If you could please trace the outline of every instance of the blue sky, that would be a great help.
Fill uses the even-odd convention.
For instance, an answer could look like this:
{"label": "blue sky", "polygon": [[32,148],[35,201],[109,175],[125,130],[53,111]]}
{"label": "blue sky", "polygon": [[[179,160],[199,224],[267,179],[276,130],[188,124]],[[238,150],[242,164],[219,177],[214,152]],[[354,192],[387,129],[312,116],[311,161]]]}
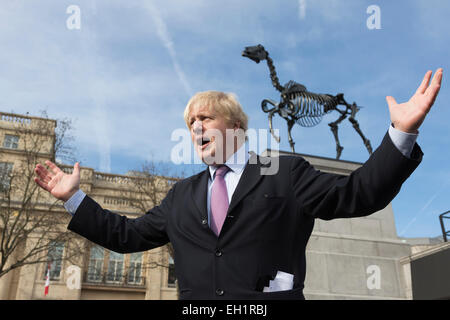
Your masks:
{"label": "blue sky", "polygon": [[[51,118],[69,118],[73,120],[77,158],[84,165],[103,172],[122,173],[138,168],[143,161],[152,159],[170,162],[170,152],[177,142],[171,141],[172,131],[185,126],[181,114],[192,93],[212,89],[236,93],[249,116],[251,128],[267,128],[267,115],[261,111],[260,103],[263,98],[278,100],[278,94],[271,84],[266,63],[256,64],[240,55],[245,46],[263,44],[273,58],[281,84],[294,80],[305,85],[310,91],[334,94],[343,91],[347,100],[365,107],[356,115],[364,132],[375,148],[380,143],[390,124],[385,95],[393,95],[399,103],[407,100],[415,91],[427,70],[444,69],[444,79],[439,97],[420,130],[418,141],[425,154],[423,162],[404,185],[393,203],[398,235],[409,237],[430,237],[441,235],[438,214],[450,210],[449,195],[450,170],[449,159],[450,138],[448,128],[450,118],[447,74],[450,54],[449,29],[450,2],[437,0],[372,1],[350,0],[219,1],[207,0],[139,1],[85,0],[33,1],[18,0],[3,2],[0,8],[0,111],[36,114],[45,109]],[[338,118],[333,113],[324,117],[322,123],[313,128],[295,127],[292,132],[297,152],[335,158],[334,140],[327,124]],[[341,144],[345,147],[341,159],[364,162],[369,154],[349,122],[345,120],[339,130]],[[370,15],[365,12],[370,5],[378,5],[381,10],[381,30],[368,30],[366,22]],[[71,14],[65,12],[70,5],[77,5],[81,11],[81,29],[69,30],[65,23]],[[281,150],[289,150],[286,123],[277,117],[273,125],[281,131]]]}

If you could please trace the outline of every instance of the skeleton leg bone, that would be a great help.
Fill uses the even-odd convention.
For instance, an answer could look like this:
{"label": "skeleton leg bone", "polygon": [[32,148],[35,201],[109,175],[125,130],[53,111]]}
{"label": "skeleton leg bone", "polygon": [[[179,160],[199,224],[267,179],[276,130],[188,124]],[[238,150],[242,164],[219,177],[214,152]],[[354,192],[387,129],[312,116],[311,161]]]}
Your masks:
{"label": "skeleton leg bone", "polygon": [[[279,104],[272,100],[268,99],[263,99],[261,103],[262,110],[266,113],[270,112],[276,109],[277,110],[279,110]],[[272,109],[267,108],[267,104],[269,104],[273,106],[275,108],[270,108]]]}
{"label": "skeleton leg bone", "polygon": [[269,121],[269,125],[270,131],[275,140],[279,143],[280,143],[280,137],[276,136],[274,133],[272,123],[272,118],[274,114],[277,110],[275,109],[271,111],[270,110],[268,117]]}
{"label": "skeleton leg bone", "polygon": [[295,153],[295,149],[294,147],[295,143],[292,138],[291,134],[291,130],[296,121],[292,120],[288,120],[288,137],[292,152]]}
{"label": "skeleton leg bone", "polygon": [[365,138],[360,128],[357,120],[352,116],[349,119],[349,120],[352,124],[354,128],[361,137],[370,155],[372,154],[372,148],[369,140]]}
{"label": "skeleton leg bone", "polygon": [[[272,120],[274,113],[279,111],[279,104],[272,100],[266,99],[264,99],[261,104],[262,109],[265,113],[269,113],[268,118],[270,131],[275,140],[279,143],[280,141],[280,137],[277,137],[274,133],[272,124]],[[267,108],[267,104],[274,106],[272,109]]]}
{"label": "skeleton leg bone", "polygon": [[[341,112],[341,116],[335,121],[328,124],[331,128],[331,130],[335,138],[336,146],[336,153],[337,151],[336,159],[339,159],[341,155],[343,148],[340,144],[340,142],[338,136],[338,124],[344,120],[347,116],[345,112]],[[341,110],[336,110],[339,111]]]}

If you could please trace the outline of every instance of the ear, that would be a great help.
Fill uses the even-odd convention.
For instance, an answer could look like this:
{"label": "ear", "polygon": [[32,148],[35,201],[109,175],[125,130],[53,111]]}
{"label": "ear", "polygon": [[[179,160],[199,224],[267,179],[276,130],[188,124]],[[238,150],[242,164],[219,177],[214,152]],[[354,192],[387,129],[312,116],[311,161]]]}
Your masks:
{"label": "ear", "polygon": [[242,128],[240,127],[240,123],[238,120],[236,123],[235,121],[234,128],[235,130],[238,129]]}

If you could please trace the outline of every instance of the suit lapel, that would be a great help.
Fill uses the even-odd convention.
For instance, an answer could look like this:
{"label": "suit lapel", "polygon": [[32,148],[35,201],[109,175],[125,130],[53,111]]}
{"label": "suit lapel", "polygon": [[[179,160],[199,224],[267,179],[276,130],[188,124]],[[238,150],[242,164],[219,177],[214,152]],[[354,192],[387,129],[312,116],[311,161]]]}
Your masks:
{"label": "suit lapel", "polygon": [[201,219],[208,219],[207,208],[207,191],[208,185],[209,171],[208,166],[205,171],[196,178],[198,179],[193,180],[192,185],[192,194],[194,201],[195,205],[201,214]]}
{"label": "suit lapel", "polygon": [[228,213],[232,212],[232,211],[243,198],[256,186],[262,177],[261,172],[261,164],[256,154],[252,152],[249,162],[245,168],[243,173],[236,188],[235,192],[234,192],[229,206]]}

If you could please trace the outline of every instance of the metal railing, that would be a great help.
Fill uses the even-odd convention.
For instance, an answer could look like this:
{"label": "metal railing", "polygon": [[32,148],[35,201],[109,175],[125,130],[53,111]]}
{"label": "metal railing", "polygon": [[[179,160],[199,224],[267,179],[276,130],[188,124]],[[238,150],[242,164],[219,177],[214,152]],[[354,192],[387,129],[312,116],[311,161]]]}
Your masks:
{"label": "metal railing", "polygon": [[450,219],[450,210],[439,215],[439,218],[441,226],[444,242],[446,242],[448,241],[448,237],[450,237],[450,229],[448,230],[446,230],[444,222],[444,219]]}
{"label": "metal railing", "polygon": [[141,276],[130,279],[128,273],[120,276],[114,275],[107,273],[91,273],[85,272],[84,274],[83,281],[85,284],[94,285],[110,286],[119,287],[138,287],[140,288],[145,287],[146,284],[145,277]]}

